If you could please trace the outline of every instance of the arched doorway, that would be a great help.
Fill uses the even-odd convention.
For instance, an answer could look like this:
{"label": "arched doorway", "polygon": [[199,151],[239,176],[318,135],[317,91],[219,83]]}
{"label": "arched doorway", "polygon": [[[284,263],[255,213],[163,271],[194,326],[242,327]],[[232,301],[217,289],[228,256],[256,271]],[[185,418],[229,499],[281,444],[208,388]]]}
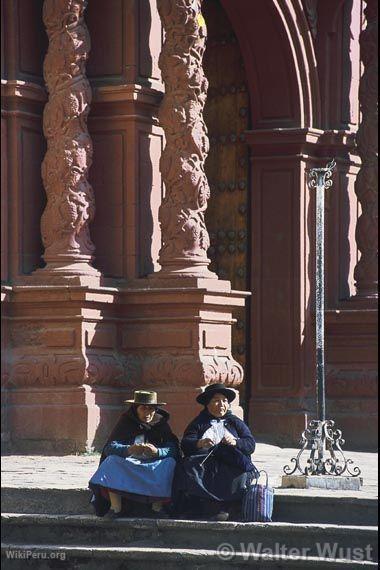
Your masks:
{"label": "arched doorway", "polygon": [[205,117],[209,130],[211,149],[206,168],[211,186],[211,196],[207,218],[212,244],[210,255],[219,277],[231,280],[233,288],[250,290],[252,296],[233,331],[233,355],[245,368],[245,382],[241,389],[246,412],[254,431],[277,441],[297,441],[306,424],[312,405],[313,386],[311,306],[310,301],[310,245],[312,226],[310,215],[310,197],[305,184],[305,172],[318,154],[318,128],[321,123],[319,83],[317,74],[314,47],[309,25],[301,3],[292,0],[263,2],[220,0],[211,0],[203,4],[209,34],[204,66],[210,85]]}

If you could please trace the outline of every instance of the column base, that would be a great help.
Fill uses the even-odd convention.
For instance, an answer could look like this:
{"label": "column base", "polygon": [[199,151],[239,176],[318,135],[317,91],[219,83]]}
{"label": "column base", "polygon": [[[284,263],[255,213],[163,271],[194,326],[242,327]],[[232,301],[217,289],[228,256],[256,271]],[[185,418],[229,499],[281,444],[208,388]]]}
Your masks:
{"label": "column base", "polygon": [[176,267],[178,268],[163,269],[158,272],[149,275],[148,278],[153,280],[155,279],[159,280],[178,279],[207,279],[218,280],[218,276],[214,273],[209,270],[205,267],[193,267],[189,268],[181,267]]}
{"label": "column base", "polygon": [[93,267],[88,262],[75,262],[66,264],[58,263],[49,263],[43,268],[37,269],[32,275],[28,277],[28,281],[36,284],[38,283],[46,285],[62,284],[65,283],[72,285],[91,286],[100,286],[101,273]]}
{"label": "column base", "polygon": [[190,278],[218,280],[218,275],[208,269],[211,260],[207,258],[191,257],[180,257],[167,260],[160,260],[161,268],[160,270],[148,276],[149,279],[186,279]]}
{"label": "column base", "polygon": [[[180,436],[187,424],[203,409],[195,401],[203,386],[219,382],[236,389],[243,381],[243,369],[231,354],[231,330],[233,309],[244,305],[245,293],[231,290],[229,281],[186,280],[186,287],[168,281],[163,285],[147,280],[128,288],[80,287],[64,283],[15,286],[12,293],[12,317],[9,321],[12,343],[10,372],[7,378],[7,410],[12,453],[71,454],[101,448],[124,407],[122,403],[136,389],[146,388],[158,391],[172,414],[172,426]],[[243,416],[237,400],[233,408],[234,413]]]}

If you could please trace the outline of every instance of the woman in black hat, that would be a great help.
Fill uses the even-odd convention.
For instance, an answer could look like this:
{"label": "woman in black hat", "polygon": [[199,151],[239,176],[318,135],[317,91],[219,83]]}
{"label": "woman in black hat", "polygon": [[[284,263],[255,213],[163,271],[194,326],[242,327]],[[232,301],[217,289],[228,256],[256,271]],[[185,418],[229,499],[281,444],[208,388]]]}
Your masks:
{"label": "woman in black hat", "polygon": [[230,405],[236,396],[235,391],[222,384],[212,384],[196,400],[205,408],[190,424],[185,431],[181,444],[185,458],[177,467],[174,484],[176,513],[189,516],[189,506],[192,515],[199,515],[216,520],[229,520],[229,507],[241,500],[245,490],[251,483],[258,471],[251,461],[251,455],[255,449],[255,441],[247,425],[230,411]]}
{"label": "woman in black hat", "polygon": [[157,393],[148,391],[135,391],[134,399],[125,401],[133,405],[123,413],[104,446],[98,469],[89,482],[89,486],[93,492],[92,502],[97,515],[114,518],[123,514],[121,497],[140,502],[151,503],[153,512],[159,517],[167,517],[162,504],[170,502],[172,484],[176,462],[180,454],[178,441],[168,424],[169,414],[161,408],[165,404],[157,402]]}

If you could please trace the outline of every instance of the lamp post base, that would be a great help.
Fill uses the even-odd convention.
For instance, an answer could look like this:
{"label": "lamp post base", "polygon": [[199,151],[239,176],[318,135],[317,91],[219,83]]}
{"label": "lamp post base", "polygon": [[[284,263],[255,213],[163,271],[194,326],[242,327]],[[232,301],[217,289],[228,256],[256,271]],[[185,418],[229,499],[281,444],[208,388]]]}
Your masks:
{"label": "lamp post base", "polygon": [[[346,458],[341,447],[345,444],[341,430],[335,428],[335,422],[332,420],[311,420],[307,428],[303,433],[301,438],[301,442],[302,447],[297,456],[290,460],[293,466],[288,465],[284,467],[284,473],[288,476],[293,476],[298,473],[304,476],[320,476],[340,477],[344,475],[347,477],[357,477],[362,473],[358,466],[353,467],[353,460]],[[304,459],[309,451],[309,457],[304,464]]]}
{"label": "lamp post base", "polygon": [[363,480],[361,477],[321,475],[314,476],[300,475],[282,475],[281,488],[308,489],[340,490],[359,491],[363,484]]}

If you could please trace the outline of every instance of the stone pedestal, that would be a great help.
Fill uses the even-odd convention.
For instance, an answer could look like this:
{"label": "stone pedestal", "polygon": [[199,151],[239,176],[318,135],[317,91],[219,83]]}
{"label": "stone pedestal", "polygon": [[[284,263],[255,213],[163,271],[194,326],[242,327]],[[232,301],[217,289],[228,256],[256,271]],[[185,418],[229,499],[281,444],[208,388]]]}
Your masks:
{"label": "stone pedestal", "polygon": [[114,411],[122,399],[121,393],[127,388],[121,359],[114,348],[114,340],[117,334],[114,317],[116,308],[109,306],[116,299],[116,291],[111,289],[93,289],[77,286],[38,286],[25,285],[12,287],[8,295],[8,339],[9,372],[4,385],[7,402],[7,415],[13,453],[53,453],[60,454],[82,452],[92,448],[96,441],[104,442],[105,433],[116,419]]}
{"label": "stone pedestal", "polygon": [[[172,417],[171,424],[178,435],[182,434],[185,427],[202,408],[194,401],[204,387],[213,383],[220,382],[237,389],[243,380],[244,372],[241,366],[233,357],[231,350],[231,327],[234,322],[232,312],[234,308],[243,306],[248,293],[232,291],[230,281],[195,279],[152,280],[138,281],[136,288],[132,287],[122,293],[123,329],[120,347],[126,359],[126,375],[132,384],[144,388],[157,390],[165,402]],[[242,418],[243,413],[237,397],[232,410]]]}
{"label": "stone pedestal", "polygon": [[[125,408],[124,400],[133,395],[135,389],[153,389],[158,391],[172,417],[171,424],[178,436],[201,409],[194,399],[206,385],[219,381],[236,389],[243,380],[243,370],[231,353],[232,309],[244,304],[246,294],[230,290],[230,282],[197,280],[179,284],[168,282],[168,287],[159,286],[159,281],[140,280],[128,288],[115,287],[49,286],[14,286],[7,294],[9,369],[4,378],[4,388],[7,401],[7,422],[11,436],[12,451],[20,453],[75,453],[101,447],[120,414]],[[234,412],[242,416],[238,398],[234,404]]]}
{"label": "stone pedestal", "polygon": [[284,475],[282,478],[281,488],[308,489],[314,489],[337,490],[341,491],[344,490],[359,491],[363,484],[363,479],[360,477],[330,476],[326,475],[313,476],[301,475]]}

